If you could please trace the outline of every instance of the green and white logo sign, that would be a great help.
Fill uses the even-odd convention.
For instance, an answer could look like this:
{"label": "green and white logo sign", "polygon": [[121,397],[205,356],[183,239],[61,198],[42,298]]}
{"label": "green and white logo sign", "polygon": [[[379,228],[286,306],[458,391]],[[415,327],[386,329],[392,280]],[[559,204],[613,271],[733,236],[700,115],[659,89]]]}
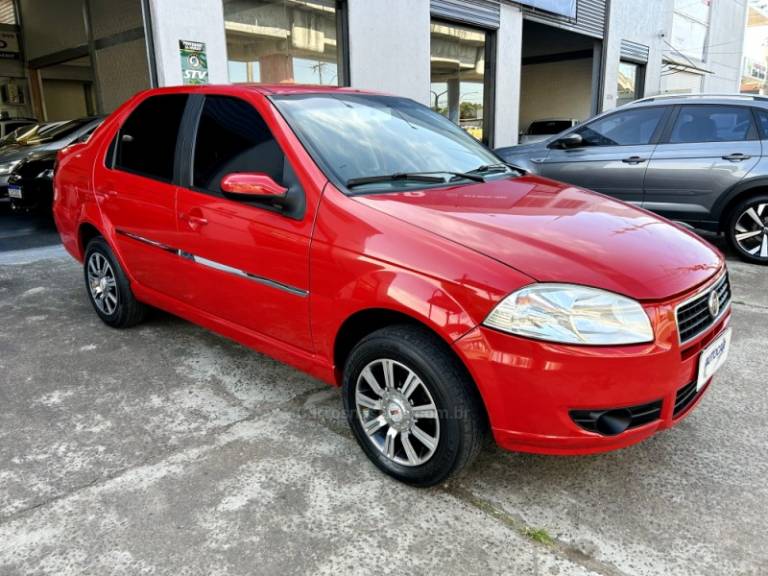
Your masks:
{"label": "green and white logo sign", "polygon": [[192,41],[179,40],[183,82],[184,85],[192,85],[209,84],[209,79],[205,43]]}

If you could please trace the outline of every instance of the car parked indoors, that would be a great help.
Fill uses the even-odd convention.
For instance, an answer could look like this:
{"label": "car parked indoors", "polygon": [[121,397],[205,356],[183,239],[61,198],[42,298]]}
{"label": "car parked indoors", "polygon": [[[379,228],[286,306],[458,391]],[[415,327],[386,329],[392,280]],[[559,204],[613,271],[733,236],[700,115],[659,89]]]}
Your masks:
{"label": "car parked indoors", "polygon": [[46,150],[39,152],[35,152],[29,155],[16,165],[8,179],[9,198],[12,209],[16,211],[31,211],[50,214],[52,210],[53,192],[53,172],[58,150]]}
{"label": "car parked indoors", "polygon": [[601,115],[561,134],[534,145],[503,148],[496,151],[505,160],[537,174],[585,187],[641,206],[664,216],[704,230],[724,233],[742,259],[759,264],[768,264],[768,98],[757,96],[680,95],[646,98]]}
{"label": "car parked indoors", "polygon": [[9,197],[8,181],[12,172],[21,161],[30,154],[52,150],[57,151],[69,145],[83,136],[93,131],[103,119],[102,117],[85,117],[64,122],[32,127],[13,141],[0,148],[0,199]]}
{"label": "car parked indoors", "polygon": [[376,467],[401,481],[421,487],[441,482],[474,461],[488,433],[505,449],[548,454],[587,454],[629,446],[682,421],[699,402],[728,353],[732,294],[723,255],[694,234],[642,210],[592,192],[513,169],[447,118],[409,99],[340,88],[279,85],[203,86],[154,89],[138,95],[109,117],[88,141],[61,150],[54,178],[54,216],[65,247],[82,265],[85,290],[99,319],[112,328],[126,328],[142,321],[149,306],[161,308],[221,333],[342,388],[345,413],[358,444]]}
{"label": "car parked indoors", "polygon": [[[53,176],[59,147],[54,147],[30,153],[15,165],[8,180],[8,191],[11,208],[16,211],[35,212],[52,218],[53,187]],[[72,143],[85,143],[101,122],[97,121],[88,123],[88,128]],[[66,142],[62,140],[60,144]]]}
{"label": "car parked indoors", "polygon": [[539,142],[549,139],[549,138],[577,125],[579,121],[575,119],[566,119],[554,118],[552,119],[543,119],[532,122],[525,131],[521,133],[519,140],[521,144],[527,144]]}

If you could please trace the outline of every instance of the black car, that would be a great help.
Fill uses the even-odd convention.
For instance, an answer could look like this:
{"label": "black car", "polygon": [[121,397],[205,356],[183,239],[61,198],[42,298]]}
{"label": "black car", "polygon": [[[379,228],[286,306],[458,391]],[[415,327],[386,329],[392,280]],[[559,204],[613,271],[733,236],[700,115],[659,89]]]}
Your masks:
{"label": "black car", "polygon": [[50,150],[58,151],[90,133],[102,122],[103,118],[99,117],[87,117],[41,127],[0,148],[0,199],[9,196],[7,186],[10,175],[19,163],[25,158],[32,153]]}
{"label": "black car", "polygon": [[102,119],[98,118],[87,123],[87,130],[80,130],[78,138],[74,140],[65,137],[55,144],[29,153],[15,164],[7,180],[7,189],[12,209],[19,210],[41,212],[50,214],[52,209],[53,193],[53,174],[57,155],[60,149],[77,142],[85,142],[100,124]]}
{"label": "black car", "polygon": [[46,150],[40,152],[36,152],[29,155],[17,164],[8,179],[8,192],[12,210],[21,211],[50,212],[53,199],[53,190],[52,179],[58,150]]}

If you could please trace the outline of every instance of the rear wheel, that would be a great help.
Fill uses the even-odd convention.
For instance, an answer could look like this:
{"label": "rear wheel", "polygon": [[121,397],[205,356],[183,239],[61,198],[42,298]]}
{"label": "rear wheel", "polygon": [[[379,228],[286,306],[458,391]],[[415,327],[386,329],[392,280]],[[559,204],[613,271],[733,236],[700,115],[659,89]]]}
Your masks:
{"label": "rear wheel", "polygon": [[89,242],[86,249],[84,261],[84,272],[86,285],[91,302],[98,316],[108,325],[115,328],[126,328],[139,323],[144,319],[146,312],[146,306],[134,298],[129,282],[107,242],[101,237],[96,237]]}
{"label": "rear wheel", "polygon": [[425,329],[412,326],[393,326],[376,331],[362,340],[351,352],[344,370],[344,401],[349,423],[359,444],[372,462],[384,472],[403,482],[417,486],[430,486],[443,481],[471,463],[479,452],[486,432],[486,419],[476,388],[463,367],[443,342]]}
{"label": "rear wheel", "polygon": [[749,262],[766,265],[768,261],[768,195],[761,195],[744,200],[736,206],[731,214],[728,224],[728,233],[729,241],[742,259]]}

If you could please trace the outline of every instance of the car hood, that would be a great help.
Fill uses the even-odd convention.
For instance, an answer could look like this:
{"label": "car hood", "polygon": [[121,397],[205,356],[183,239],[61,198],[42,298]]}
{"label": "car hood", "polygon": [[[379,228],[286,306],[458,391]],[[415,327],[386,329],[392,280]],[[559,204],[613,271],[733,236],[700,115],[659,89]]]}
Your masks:
{"label": "car hood", "polygon": [[503,157],[512,156],[517,156],[517,155],[530,153],[539,150],[546,150],[546,141],[549,137],[548,136],[543,139],[536,142],[520,144],[512,146],[495,149],[495,152]]}
{"label": "car hood", "polygon": [[3,148],[0,152],[0,163],[5,163],[21,159],[34,152],[43,151],[52,149],[51,143],[44,143],[46,144],[23,145],[14,145]]}
{"label": "car hood", "polygon": [[356,200],[411,224],[423,228],[499,261],[541,282],[561,282],[592,286],[627,295],[640,300],[659,300],[683,293],[711,278],[724,265],[720,253],[693,234],[648,212],[592,192],[535,176],[508,178],[483,183],[407,192],[363,195],[355,196]]}

